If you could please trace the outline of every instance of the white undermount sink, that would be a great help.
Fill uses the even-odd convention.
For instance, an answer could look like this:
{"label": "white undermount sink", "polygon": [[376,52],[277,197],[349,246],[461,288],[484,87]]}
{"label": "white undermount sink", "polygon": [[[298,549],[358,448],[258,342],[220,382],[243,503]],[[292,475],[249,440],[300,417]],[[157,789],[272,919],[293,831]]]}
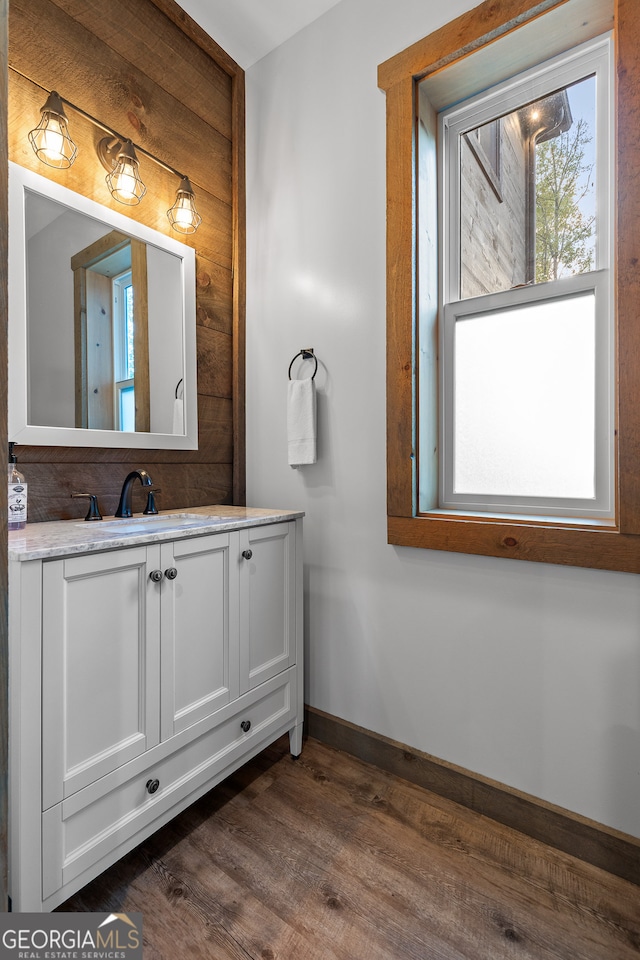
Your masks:
{"label": "white undermount sink", "polygon": [[[227,518],[184,513],[167,515],[146,515],[128,518],[115,518],[94,522],[95,529],[117,534],[130,534],[158,532],[169,530],[180,530],[217,523],[224,522]],[[86,521],[79,525],[86,526]]]}

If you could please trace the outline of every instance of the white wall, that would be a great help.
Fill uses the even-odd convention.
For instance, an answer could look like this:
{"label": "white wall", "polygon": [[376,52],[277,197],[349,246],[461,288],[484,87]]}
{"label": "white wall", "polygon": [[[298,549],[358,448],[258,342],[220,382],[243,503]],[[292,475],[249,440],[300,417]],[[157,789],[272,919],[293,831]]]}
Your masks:
{"label": "white wall", "polygon": [[[475,0],[452,0],[444,6],[416,0],[344,0],[247,72],[248,273],[247,335],[248,503],[305,509],[307,700],[316,707],[640,837],[640,581],[636,576],[394,547],[386,544],[385,487],[385,96],[377,87],[377,64],[475,4]],[[293,355],[311,345],[319,356],[319,463],[296,471],[287,466],[285,408],[287,367]]]}
{"label": "white wall", "polygon": [[[74,279],[70,264],[73,255],[99,238],[105,230],[95,221],[56,204],[58,211],[65,210],[28,239],[28,308],[28,422],[35,425],[75,427]],[[35,197],[36,211],[41,198]]]}
{"label": "white wall", "polygon": [[185,366],[183,343],[183,297],[182,262],[174,255],[149,243],[147,249],[148,295],[148,322],[151,432],[169,434],[173,432],[174,408],[178,382],[183,379]]}

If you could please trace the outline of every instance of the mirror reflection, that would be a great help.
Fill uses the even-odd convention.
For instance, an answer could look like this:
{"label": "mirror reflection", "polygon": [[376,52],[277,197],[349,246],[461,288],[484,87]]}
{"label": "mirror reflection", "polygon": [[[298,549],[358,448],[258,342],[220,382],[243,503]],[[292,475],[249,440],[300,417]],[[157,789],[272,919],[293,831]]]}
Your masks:
{"label": "mirror reflection", "polygon": [[198,448],[196,361],[195,251],[191,246],[10,161],[9,168],[9,440],[22,444],[149,449],[193,450]]}
{"label": "mirror reflection", "polygon": [[27,342],[28,370],[27,399],[27,423],[42,426],[183,435],[185,431],[182,392],[184,368],[183,343],[182,266],[181,258],[41,194],[25,190]]}

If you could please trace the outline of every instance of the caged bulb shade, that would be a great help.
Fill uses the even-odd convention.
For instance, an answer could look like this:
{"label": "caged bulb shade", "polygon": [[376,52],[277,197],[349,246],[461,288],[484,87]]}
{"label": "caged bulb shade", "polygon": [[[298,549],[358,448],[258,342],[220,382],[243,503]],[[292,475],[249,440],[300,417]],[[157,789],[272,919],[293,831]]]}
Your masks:
{"label": "caged bulb shade", "polygon": [[77,147],[71,138],[68,131],[67,119],[62,102],[57,92],[52,91],[45,104],[41,109],[41,119],[37,127],[30,131],[28,137],[36,156],[47,165],[60,169],[64,169],[70,167],[74,161],[77,153]]}
{"label": "caged bulb shade", "polygon": [[191,234],[196,231],[202,220],[195,207],[195,197],[193,189],[188,178],[183,176],[176,194],[176,199],[172,207],[167,211],[167,215],[173,229],[182,234]]}
{"label": "caged bulb shade", "polygon": [[117,158],[114,168],[105,178],[110,191],[114,199],[124,204],[133,205],[138,204],[146,192],[146,188],[139,174],[139,164],[132,141],[124,141],[118,149]]}

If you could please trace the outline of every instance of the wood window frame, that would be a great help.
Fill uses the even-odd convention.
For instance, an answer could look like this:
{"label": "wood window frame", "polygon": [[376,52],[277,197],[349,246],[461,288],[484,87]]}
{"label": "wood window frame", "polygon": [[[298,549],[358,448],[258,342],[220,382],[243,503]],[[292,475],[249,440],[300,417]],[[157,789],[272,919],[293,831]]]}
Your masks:
{"label": "wood window frame", "polygon": [[[89,427],[91,402],[89,398],[88,373],[89,339],[87,333],[88,311],[88,282],[87,271],[125,246],[130,245],[131,274],[135,292],[134,309],[135,400],[136,404],[135,421],[135,432],[150,432],[150,397],[147,256],[146,243],[114,230],[71,257],[71,269],[74,275],[74,326],[76,387],[75,392],[76,427]],[[107,419],[102,428],[117,429],[114,425],[113,317],[111,308],[112,287],[111,278],[104,276],[105,296],[111,307],[105,314],[106,326],[104,339],[108,355],[105,365],[105,387],[109,389],[106,398],[102,401]]]}
{"label": "wood window frame", "polygon": [[[385,91],[387,108],[387,492],[388,542],[392,544],[473,554],[640,573],[640,325],[635,321],[640,294],[640,105],[640,16],[633,0],[593,0],[487,0],[379,66],[378,85]],[[549,12],[564,9],[569,23],[585,23],[574,14],[586,5],[593,16],[591,37],[613,28],[616,78],[615,210],[614,305],[616,313],[617,440],[616,449],[617,506],[615,526],[602,527],[586,521],[584,525],[475,516],[417,514],[416,379],[415,327],[416,319],[416,188],[417,84],[428,75],[444,69]]]}

